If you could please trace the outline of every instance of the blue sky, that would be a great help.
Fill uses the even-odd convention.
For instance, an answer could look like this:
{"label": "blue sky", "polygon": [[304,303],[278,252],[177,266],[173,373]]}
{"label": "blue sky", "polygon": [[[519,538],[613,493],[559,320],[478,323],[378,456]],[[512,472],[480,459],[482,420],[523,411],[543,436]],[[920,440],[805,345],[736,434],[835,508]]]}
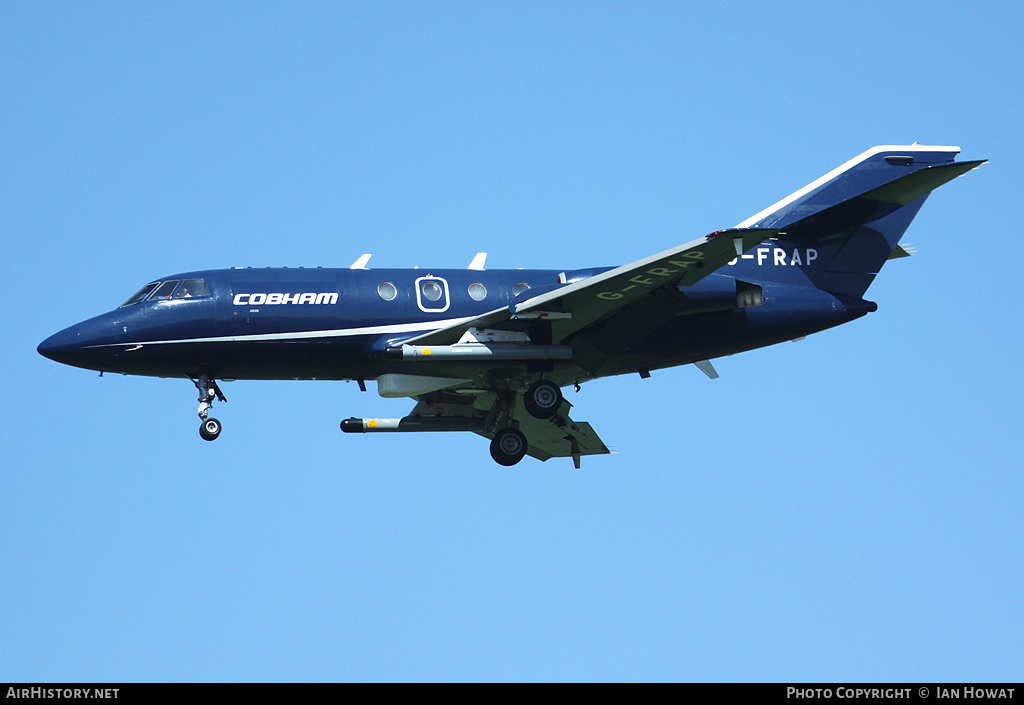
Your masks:
{"label": "blue sky", "polygon": [[[8,3],[0,5],[0,223],[4,268],[0,358],[7,373],[0,517],[0,681],[382,680],[1020,680],[1024,674],[1024,571],[1020,557],[1024,519],[1019,251],[1011,248],[1022,185],[1021,3],[549,3],[371,2],[347,3]],[[145,282],[171,272],[229,266],[346,266],[366,251],[376,266],[463,266],[484,250],[490,267],[581,267],[625,263],[738,222],[873,145],[912,143],[962,145],[964,158],[993,161],[935,192],[905,237],[921,253],[889,264],[869,292],[879,312],[806,340],[718,360],[715,382],[691,367],[592,382],[569,398],[618,455],[593,459],[495,466],[484,440],[469,434],[352,437],[338,432],[342,417],[403,415],[409,406],[340,382],[232,382],[217,412],[226,429],[216,444],[198,439],[194,388],[186,381],[104,376],[55,364],[34,351],[49,333],[118,305]]]}

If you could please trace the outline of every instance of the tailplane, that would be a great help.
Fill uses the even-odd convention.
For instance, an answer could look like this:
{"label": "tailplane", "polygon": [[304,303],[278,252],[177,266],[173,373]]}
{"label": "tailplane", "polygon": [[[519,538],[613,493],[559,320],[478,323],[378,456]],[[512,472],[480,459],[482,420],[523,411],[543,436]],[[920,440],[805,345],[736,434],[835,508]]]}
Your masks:
{"label": "tailplane", "polygon": [[[932,190],[978,166],[985,161],[955,162],[959,147],[915,146],[880,146],[867,151],[800,190],[739,224],[739,228],[775,228],[785,231],[770,243],[770,253],[745,262],[738,260],[736,270],[749,270],[749,276],[791,282],[803,278],[822,290],[860,299],[884,263],[896,253],[900,239]],[[790,265],[768,271],[759,264]],[[745,276],[747,271],[734,271],[735,276]]]}

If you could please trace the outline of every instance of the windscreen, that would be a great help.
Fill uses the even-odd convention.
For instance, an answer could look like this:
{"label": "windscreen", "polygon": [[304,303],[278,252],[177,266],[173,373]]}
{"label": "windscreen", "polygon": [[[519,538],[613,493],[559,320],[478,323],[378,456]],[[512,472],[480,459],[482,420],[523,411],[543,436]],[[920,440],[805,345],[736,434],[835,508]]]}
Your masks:
{"label": "windscreen", "polygon": [[155,290],[159,286],[160,282],[153,282],[148,284],[141,289],[134,295],[122,304],[121,307],[129,306],[141,302]]}
{"label": "windscreen", "polygon": [[179,284],[179,280],[160,281],[149,283],[124,303],[120,307],[137,304],[148,299],[152,301],[161,301],[171,299],[182,299],[208,297],[212,295],[206,279],[186,279]]}

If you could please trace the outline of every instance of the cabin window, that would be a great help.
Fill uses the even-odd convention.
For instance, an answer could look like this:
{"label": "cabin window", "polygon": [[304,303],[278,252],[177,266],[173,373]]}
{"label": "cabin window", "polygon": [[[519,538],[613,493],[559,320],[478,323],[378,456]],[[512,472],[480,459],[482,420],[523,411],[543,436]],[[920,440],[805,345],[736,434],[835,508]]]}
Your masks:
{"label": "cabin window", "polygon": [[183,298],[190,298],[210,296],[211,294],[208,286],[206,280],[202,279],[187,279],[183,281],[182,285],[174,295],[174,299]]}
{"label": "cabin window", "polygon": [[421,283],[421,291],[422,295],[427,301],[434,302],[438,301],[441,297],[443,293],[442,287],[434,280],[426,280]]}
{"label": "cabin window", "polygon": [[160,284],[160,282],[153,282],[148,284],[141,289],[134,295],[124,303],[123,302],[122,307],[133,305],[142,301],[154,291]]}
{"label": "cabin window", "polygon": [[415,280],[415,287],[417,304],[420,310],[426,312],[443,312],[449,308],[448,291],[447,281],[442,278],[429,275]]}
{"label": "cabin window", "polygon": [[512,291],[514,296],[518,296],[529,289],[530,287],[527,283],[523,282],[519,282],[513,286]]}
{"label": "cabin window", "polygon": [[485,299],[487,295],[487,291],[484,285],[479,282],[474,282],[469,285],[468,290],[469,296],[476,301],[481,301]]}
{"label": "cabin window", "polygon": [[382,299],[386,301],[391,301],[397,297],[397,289],[394,284],[388,281],[386,281],[379,284],[377,288],[377,292]]}
{"label": "cabin window", "polygon": [[153,293],[149,298],[151,301],[170,299],[172,294],[179,283],[179,280],[169,280],[162,283]]}

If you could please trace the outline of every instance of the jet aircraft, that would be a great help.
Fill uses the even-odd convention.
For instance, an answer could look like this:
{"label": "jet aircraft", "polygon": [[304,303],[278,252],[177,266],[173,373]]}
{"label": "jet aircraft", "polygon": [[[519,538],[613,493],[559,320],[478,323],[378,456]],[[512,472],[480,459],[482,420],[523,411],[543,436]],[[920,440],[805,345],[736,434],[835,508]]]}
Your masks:
{"label": "jet aircraft", "polygon": [[986,161],[955,162],[958,146],[876,146],[737,225],[622,266],[581,269],[485,269],[485,253],[478,254],[467,269],[370,269],[365,254],[348,268],[238,268],[185,272],[153,279],[118,308],[58,332],[38,345],[39,353],[58,362],[103,372],[190,379],[199,390],[200,436],[216,440],[223,426],[209,414],[215,400],[224,400],[218,380],[356,380],[363,391],[372,379],[382,397],[411,397],[416,404],[405,418],[342,420],[341,430],[348,433],[470,431],[490,439],[491,457],[509,467],[528,454],[535,458],[571,457],[579,468],[581,456],[611,452],[589,423],[574,421],[561,389],[606,376],[632,374],[648,377],[652,370],[691,363],[715,379],[712,359],[803,337],[857,319],[878,308],[863,296],[885,261],[910,254],[898,243],[931,191]]}

